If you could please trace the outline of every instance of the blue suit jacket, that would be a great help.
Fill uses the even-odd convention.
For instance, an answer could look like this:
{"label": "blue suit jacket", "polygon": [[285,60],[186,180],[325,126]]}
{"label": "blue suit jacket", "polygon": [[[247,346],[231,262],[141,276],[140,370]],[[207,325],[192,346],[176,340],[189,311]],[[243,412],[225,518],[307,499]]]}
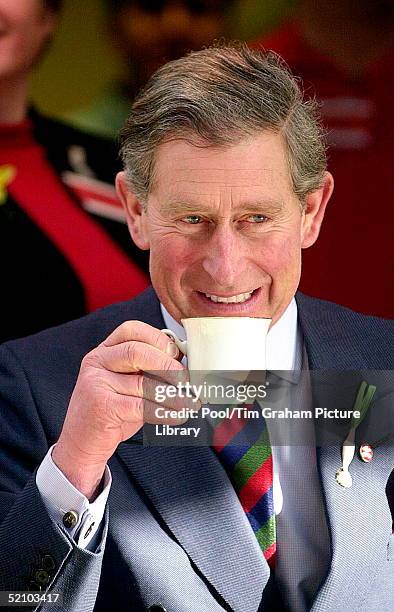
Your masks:
{"label": "blue suit jacket", "polygon": [[[134,300],[108,307],[81,319],[5,345],[0,350],[0,590],[25,590],[41,568],[45,568],[49,579],[45,587],[63,593],[63,605],[44,605],[40,610],[65,610],[75,612],[119,610],[146,610],[158,603],[169,612],[203,612],[275,610],[275,602],[265,603],[270,572],[228,478],[211,449],[204,447],[165,448],[140,446],[133,438],[121,444],[109,463],[113,481],[106,512],[102,549],[94,553],[77,548],[62,526],[51,522],[35,484],[35,471],[51,444],[58,439],[82,358],[126,319],[139,319],[161,329],[164,325],[157,297],[151,288]],[[340,463],[340,445],[318,449],[318,465],[331,538],[332,560],[330,571],[317,593],[312,609],[316,611],[381,611],[393,609],[394,540],[392,535],[394,488],[394,454],[387,437],[375,449],[374,460],[367,465],[356,459],[352,462],[353,487],[345,490],[337,485],[333,476]],[[393,323],[355,313],[333,304],[297,294],[299,317],[311,369],[357,370],[363,378],[374,375],[370,370],[390,370],[393,366]],[[385,385],[377,392],[375,405],[391,417],[392,387]],[[349,402],[353,405],[356,388],[348,388]]]}

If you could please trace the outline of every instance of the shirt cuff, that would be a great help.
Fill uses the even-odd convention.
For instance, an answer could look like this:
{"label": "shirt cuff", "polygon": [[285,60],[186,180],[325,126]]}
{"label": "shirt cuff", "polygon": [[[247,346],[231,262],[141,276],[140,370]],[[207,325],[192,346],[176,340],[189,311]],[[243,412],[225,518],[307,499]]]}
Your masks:
{"label": "shirt cuff", "polygon": [[[48,513],[51,519],[58,524],[62,525],[80,548],[92,550],[88,545],[92,540],[100,527],[103,518],[112,480],[111,474],[108,466],[106,466],[103,478],[103,489],[96,499],[92,502],[70,483],[63,473],[53,461],[52,456],[53,445],[48,451],[36,473],[36,484]],[[63,520],[67,513],[68,520]],[[95,537],[94,544],[98,544]]]}

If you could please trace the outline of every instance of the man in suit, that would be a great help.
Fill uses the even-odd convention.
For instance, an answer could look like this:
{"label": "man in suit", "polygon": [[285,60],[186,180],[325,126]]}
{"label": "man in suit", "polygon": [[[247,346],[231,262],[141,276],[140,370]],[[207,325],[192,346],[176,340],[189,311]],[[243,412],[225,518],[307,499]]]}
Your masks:
{"label": "man in suit", "polygon": [[[334,478],[341,461],[341,442],[317,448],[311,445],[273,447],[272,495],[277,528],[275,564],[255,534],[253,509],[245,512],[231,475],[215,450],[206,446],[159,447],[142,445],[142,428],[158,421],[150,371],[160,373],[162,381],[170,383],[185,370],[175,344],[159,330],[166,326],[182,336],[181,318],[204,316],[247,316],[273,319],[267,338],[267,370],[311,369],[310,387],[302,389],[301,402],[325,407],[327,398],[314,385],[312,372],[331,369],[359,371],[354,378],[342,378],[341,399],[350,408],[361,379],[377,387],[375,402],[385,435],[390,433],[390,381],[373,371],[392,369],[392,324],[298,294],[302,249],[315,243],[334,183],[327,170],[322,139],[312,104],[304,102],[296,81],[276,56],[260,54],[243,46],[226,46],[202,50],[162,67],[139,96],[122,134],[122,155],[126,172],[118,174],[117,185],[134,242],[149,252],[152,287],[132,301],[111,306],[79,320],[1,347],[1,409],[0,588],[62,594],[63,603],[42,602],[40,610],[96,611],[115,610],[220,611],[252,612],[259,610],[390,610],[393,596],[393,451],[383,440],[368,440],[368,416],[357,430],[355,447],[374,442],[374,460],[365,463],[357,456],[350,466],[354,486],[344,489]],[[177,409],[176,400],[167,399],[166,406]]]}

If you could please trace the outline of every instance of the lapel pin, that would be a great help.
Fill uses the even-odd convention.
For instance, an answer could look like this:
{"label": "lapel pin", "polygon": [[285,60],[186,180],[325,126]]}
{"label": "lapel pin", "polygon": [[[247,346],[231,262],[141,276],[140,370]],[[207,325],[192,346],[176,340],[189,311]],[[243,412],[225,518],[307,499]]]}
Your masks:
{"label": "lapel pin", "polygon": [[[364,418],[372,402],[373,397],[377,388],[373,385],[369,385],[364,380],[360,385],[353,408],[353,413],[358,411],[359,417],[352,417],[350,430],[342,446],[342,466],[336,472],[335,476],[336,482],[344,488],[348,488],[352,486],[352,477],[349,470],[350,464],[354,457],[355,451],[355,435],[356,429],[360,424]],[[369,444],[363,444],[360,448],[360,456],[363,461],[368,462],[372,460],[373,452]],[[365,459],[361,453],[361,449],[366,449],[363,451]]]}
{"label": "lapel pin", "polygon": [[362,461],[366,463],[369,463],[373,458],[373,448],[368,444],[366,443],[361,445],[359,451],[359,455]]}

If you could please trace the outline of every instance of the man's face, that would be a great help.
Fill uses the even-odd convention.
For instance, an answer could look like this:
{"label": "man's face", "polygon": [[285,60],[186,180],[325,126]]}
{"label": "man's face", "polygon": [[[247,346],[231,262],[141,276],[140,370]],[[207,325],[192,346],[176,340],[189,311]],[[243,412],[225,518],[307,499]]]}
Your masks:
{"label": "man's face", "polygon": [[152,283],[162,303],[175,319],[203,316],[241,316],[279,318],[292,299],[299,283],[301,267],[301,247],[311,245],[316,238],[316,213],[321,210],[320,191],[304,212],[293,192],[285,154],[285,146],[281,136],[267,132],[228,147],[198,147],[181,140],[164,143],[158,147],[155,166],[155,180],[148,198],[146,210],[136,215],[137,205],[132,194],[127,195],[130,228],[136,243],[143,248],[150,248],[150,270]]}
{"label": "man's face", "polygon": [[55,14],[46,8],[43,0],[0,0],[0,81],[22,75],[27,75],[39,56],[42,49],[53,29],[56,21]]}

